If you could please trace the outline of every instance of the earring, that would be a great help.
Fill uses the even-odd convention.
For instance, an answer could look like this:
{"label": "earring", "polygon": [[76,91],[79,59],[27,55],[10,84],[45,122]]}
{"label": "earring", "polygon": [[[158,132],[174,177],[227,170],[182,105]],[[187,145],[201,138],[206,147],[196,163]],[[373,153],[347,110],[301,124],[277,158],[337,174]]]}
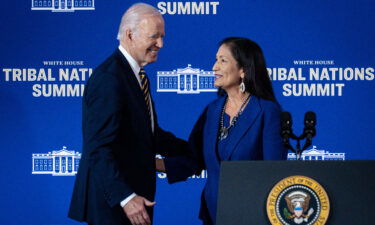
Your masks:
{"label": "earring", "polygon": [[244,85],[243,78],[240,85],[240,90],[243,94],[244,93],[246,88],[245,87],[245,83]]}

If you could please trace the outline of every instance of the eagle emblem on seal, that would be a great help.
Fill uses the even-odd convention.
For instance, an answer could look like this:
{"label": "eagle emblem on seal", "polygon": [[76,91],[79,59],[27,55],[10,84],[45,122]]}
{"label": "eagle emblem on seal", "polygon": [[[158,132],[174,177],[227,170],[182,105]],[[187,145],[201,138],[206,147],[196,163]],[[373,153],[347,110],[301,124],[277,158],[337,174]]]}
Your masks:
{"label": "eagle emblem on seal", "polygon": [[296,224],[300,224],[304,222],[308,222],[308,220],[311,214],[313,214],[314,210],[313,208],[309,208],[310,200],[311,198],[309,194],[303,191],[294,191],[289,194],[284,198],[287,204],[287,208],[284,208],[283,212],[285,217],[288,219],[292,220]]}

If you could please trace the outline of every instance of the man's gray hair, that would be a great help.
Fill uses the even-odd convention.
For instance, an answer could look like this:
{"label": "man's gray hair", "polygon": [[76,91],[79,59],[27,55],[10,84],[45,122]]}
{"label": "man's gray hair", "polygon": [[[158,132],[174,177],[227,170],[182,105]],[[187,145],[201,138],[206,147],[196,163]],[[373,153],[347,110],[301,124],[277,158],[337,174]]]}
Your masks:
{"label": "man's gray hair", "polygon": [[126,29],[128,29],[133,31],[136,32],[138,26],[142,19],[146,17],[159,16],[161,16],[161,13],[154,7],[148,4],[142,3],[138,3],[134,4],[126,11],[122,17],[117,37],[118,41],[122,39]]}

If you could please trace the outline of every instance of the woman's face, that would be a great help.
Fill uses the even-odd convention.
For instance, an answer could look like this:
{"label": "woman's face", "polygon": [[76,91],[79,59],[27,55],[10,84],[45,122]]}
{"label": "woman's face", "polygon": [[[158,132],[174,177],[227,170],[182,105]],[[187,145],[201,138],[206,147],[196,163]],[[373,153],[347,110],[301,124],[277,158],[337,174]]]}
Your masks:
{"label": "woman's face", "polygon": [[239,84],[241,83],[241,80],[244,76],[243,69],[238,67],[238,63],[237,62],[232,55],[228,46],[224,44],[220,46],[216,55],[216,61],[213,67],[213,69],[215,76],[215,80],[214,85],[223,89],[227,91],[232,88],[239,88]]}

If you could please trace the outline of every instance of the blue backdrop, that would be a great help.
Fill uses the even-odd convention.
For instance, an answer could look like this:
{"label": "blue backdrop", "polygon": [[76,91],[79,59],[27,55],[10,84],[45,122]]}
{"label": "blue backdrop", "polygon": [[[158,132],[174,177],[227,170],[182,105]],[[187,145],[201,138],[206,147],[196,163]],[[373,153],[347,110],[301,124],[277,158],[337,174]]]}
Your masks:
{"label": "blue backdrop", "polygon": [[[188,80],[197,93],[192,94],[192,88],[178,94],[173,88],[181,88],[173,80],[163,84],[160,71],[169,71],[176,76],[189,68],[196,69],[196,78],[212,69],[219,41],[228,36],[244,36],[256,41],[263,49],[278,101],[293,115],[295,133],[302,132],[304,111],[313,110],[318,116],[317,135],[313,141],[316,149],[332,153],[342,153],[346,160],[359,159],[375,159],[375,144],[372,139],[375,132],[374,69],[375,54],[374,2],[369,0],[314,1],[302,0],[268,1],[246,0],[221,0],[203,2],[145,1],[160,9],[166,21],[166,33],[164,45],[157,62],[147,66],[160,125],[180,137],[187,138],[192,127],[205,106],[216,97],[216,93],[203,88],[206,82],[210,88],[210,79],[194,85],[193,75]],[[113,52],[118,45],[116,37],[121,16],[133,2],[124,0],[56,0],[22,0],[2,2],[0,10],[0,22],[2,34],[0,38],[0,135],[1,139],[0,188],[1,215],[0,224],[56,225],[79,224],[66,217],[73,186],[75,161],[81,152],[81,92],[91,70]],[[163,177],[158,179],[154,221],[156,225],[198,224],[199,197],[205,178],[192,178],[183,183],[169,185]],[[159,87],[167,87],[163,93]],[[54,162],[59,155],[64,157]]]}

